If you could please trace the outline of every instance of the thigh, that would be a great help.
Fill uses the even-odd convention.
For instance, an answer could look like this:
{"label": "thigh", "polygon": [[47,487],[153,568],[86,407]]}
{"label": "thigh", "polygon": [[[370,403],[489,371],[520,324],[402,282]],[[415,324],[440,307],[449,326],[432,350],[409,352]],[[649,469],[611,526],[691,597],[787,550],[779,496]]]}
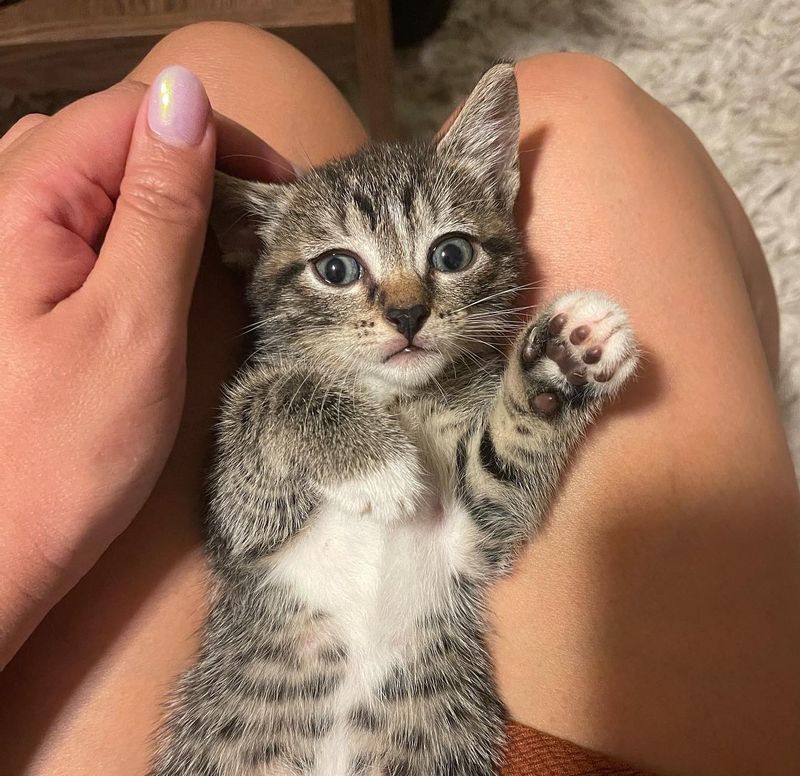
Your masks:
{"label": "thigh", "polygon": [[[167,689],[194,657],[206,605],[205,571],[197,528],[203,468],[220,387],[235,365],[243,320],[233,279],[210,254],[200,270],[190,324],[188,399],[176,447],[156,490],[141,514],[75,589],[52,612],[0,678],[0,768],[4,773],[137,775],[146,772],[152,740]],[[355,150],[366,139],[361,125],[340,94],[309,60],[274,36],[237,24],[202,24],[180,30],[161,41],[131,75],[149,83],[165,65],[185,64],[202,78],[214,108],[252,130],[298,166],[314,165]]]}
{"label": "thigh", "polygon": [[800,769],[800,564],[798,492],[769,376],[777,361],[777,311],[763,256],[739,205],[698,142],[678,120],[607,63],[580,55],[549,55],[524,62],[518,67],[523,121],[521,156],[524,180],[518,210],[543,298],[577,287],[599,288],[615,295],[629,311],[645,352],[639,380],[593,429],[569,471],[545,531],[522,558],[516,573],[495,592],[496,650],[502,694],[514,719],[660,772],[707,774],[797,773]]}

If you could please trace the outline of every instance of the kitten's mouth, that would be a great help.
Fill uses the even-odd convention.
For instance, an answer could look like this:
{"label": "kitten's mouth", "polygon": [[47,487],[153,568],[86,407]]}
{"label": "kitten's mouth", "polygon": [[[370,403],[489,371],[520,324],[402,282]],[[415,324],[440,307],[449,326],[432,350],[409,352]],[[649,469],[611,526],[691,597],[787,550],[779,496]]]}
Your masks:
{"label": "kitten's mouth", "polygon": [[428,349],[412,344],[408,344],[385,358],[384,363],[390,363],[399,365],[403,363],[409,363],[419,358],[425,354],[429,353]]}

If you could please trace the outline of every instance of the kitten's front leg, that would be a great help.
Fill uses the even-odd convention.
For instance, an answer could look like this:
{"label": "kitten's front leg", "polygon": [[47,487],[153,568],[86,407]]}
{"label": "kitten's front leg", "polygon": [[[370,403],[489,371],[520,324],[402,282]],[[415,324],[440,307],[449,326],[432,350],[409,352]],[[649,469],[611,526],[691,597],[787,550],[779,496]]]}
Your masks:
{"label": "kitten's front leg", "polygon": [[578,291],[560,296],[520,335],[512,352],[499,393],[488,414],[485,424],[462,443],[459,458],[459,492],[481,531],[483,549],[491,567],[507,569],[517,551],[544,517],[569,454],[602,403],[616,394],[636,371],[637,347],[626,313],[611,298],[598,292]]}
{"label": "kitten's front leg", "polygon": [[217,561],[253,561],[270,554],[298,533],[321,504],[333,501],[346,511],[390,521],[411,512],[422,491],[416,450],[393,416],[365,395],[334,376],[296,365],[261,364],[245,369],[227,391],[218,431],[216,459],[209,481],[209,506],[206,524],[209,548]]}

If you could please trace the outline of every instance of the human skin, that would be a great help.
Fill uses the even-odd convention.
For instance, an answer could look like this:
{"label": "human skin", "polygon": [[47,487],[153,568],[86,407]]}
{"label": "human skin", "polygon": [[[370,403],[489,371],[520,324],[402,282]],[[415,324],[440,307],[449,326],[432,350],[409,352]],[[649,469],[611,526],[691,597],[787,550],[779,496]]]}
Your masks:
{"label": "human skin", "polygon": [[[577,287],[597,288],[616,296],[629,311],[647,356],[639,381],[602,417],[573,462],[545,530],[494,595],[494,646],[501,692],[514,719],[658,772],[705,774],[788,774],[800,771],[800,659],[794,646],[800,642],[800,501],[771,385],[777,359],[777,311],[763,256],[739,205],[695,138],[678,120],[605,61],[562,53],[523,61],[518,68],[522,115],[522,189],[517,211],[532,258],[531,275],[542,283],[531,302]],[[205,573],[196,526],[203,461],[219,385],[235,366],[242,316],[236,282],[207,256],[199,277],[190,324],[188,395],[176,446],[153,494],[136,520],[30,638],[0,679],[1,759],[18,772],[49,774],[141,774],[145,769],[161,704],[175,678],[192,660],[206,607]],[[350,152],[366,139],[358,121],[329,83],[297,52],[269,35],[234,25],[195,25],[165,38],[132,75],[147,83],[165,66],[180,63],[199,73],[215,110],[243,124],[301,167]]]}
{"label": "human skin", "polygon": [[0,230],[3,257],[0,290],[3,311],[2,350],[5,369],[0,389],[4,398],[0,424],[4,463],[0,494],[4,506],[2,562],[2,614],[0,618],[3,665],[49,606],[80,578],[138,511],[155,483],[174,439],[183,391],[186,317],[210,203],[216,142],[208,101],[201,90],[194,95],[193,135],[175,145],[158,137],[146,123],[143,86],[128,84],[81,101],[51,119],[32,119],[12,129],[0,148],[0,208],[5,216]]}
{"label": "human skin", "polygon": [[292,168],[257,138],[228,120],[214,118],[201,83],[190,73],[175,67],[161,75],[162,91],[148,96],[145,85],[131,81],[77,102],[54,117],[28,116],[0,139],[0,304],[4,317],[0,332],[0,357],[6,366],[0,378],[0,449],[4,462],[0,480],[4,540],[0,548],[0,666],[4,665],[52,605],[89,570],[113,539],[132,521],[153,488],[175,439],[184,394],[187,317],[195,276],[204,245],[217,147],[224,156],[255,153],[266,158],[235,168],[281,179],[293,176]]}

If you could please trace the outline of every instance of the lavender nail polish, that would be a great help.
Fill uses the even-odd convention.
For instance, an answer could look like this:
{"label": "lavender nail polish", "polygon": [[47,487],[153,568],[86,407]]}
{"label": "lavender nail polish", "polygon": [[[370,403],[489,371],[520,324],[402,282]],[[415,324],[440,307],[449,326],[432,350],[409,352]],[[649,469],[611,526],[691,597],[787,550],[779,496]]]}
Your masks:
{"label": "lavender nail polish", "polygon": [[199,144],[205,133],[209,118],[210,106],[206,93],[199,79],[189,70],[180,66],[172,66],[165,69],[157,76],[150,89],[148,111],[148,123],[151,131],[164,141],[173,145],[185,144],[193,146]]}

